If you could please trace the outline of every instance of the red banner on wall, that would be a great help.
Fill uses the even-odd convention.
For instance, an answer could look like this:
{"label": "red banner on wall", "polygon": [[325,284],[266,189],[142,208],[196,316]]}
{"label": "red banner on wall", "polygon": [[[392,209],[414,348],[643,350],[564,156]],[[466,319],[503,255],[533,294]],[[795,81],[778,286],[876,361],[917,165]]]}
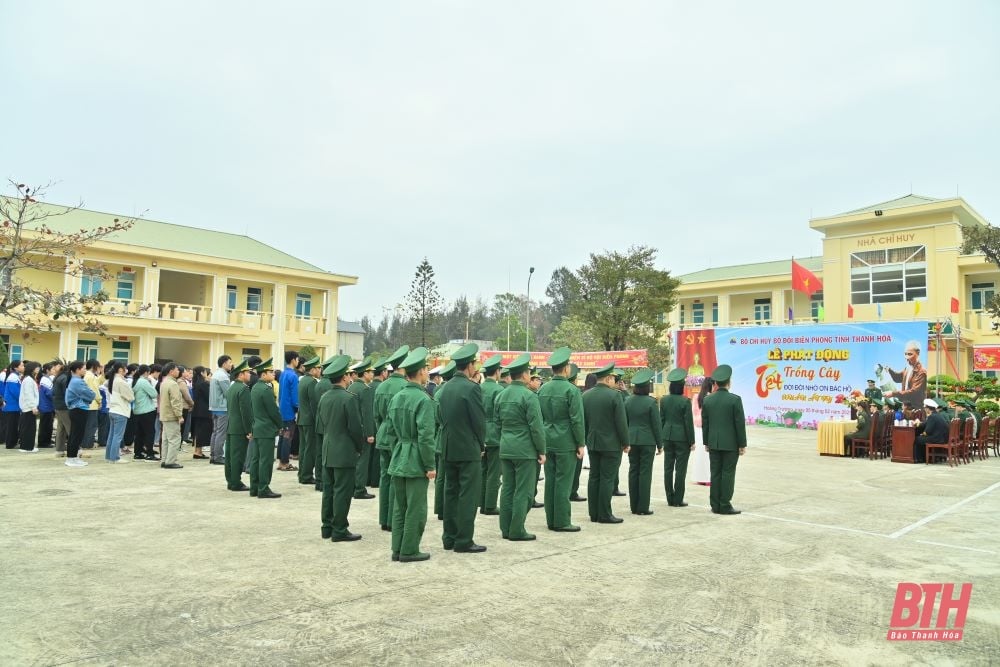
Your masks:
{"label": "red banner on wall", "polygon": [[[616,367],[627,368],[642,368],[648,365],[647,349],[640,350],[577,352],[571,353],[570,362],[576,364],[582,369],[593,369],[600,368],[614,362]],[[507,364],[515,358],[524,353],[517,351],[481,351],[480,356],[480,362],[497,354],[501,355],[503,364]],[[551,352],[546,351],[542,352],[531,352],[531,366],[545,367]]]}
{"label": "red banner on wall", "polygon": [[973,351],[973,370],[977,372],[986,371],[1000,371],[1000,346],[994,345],[975,345]]}

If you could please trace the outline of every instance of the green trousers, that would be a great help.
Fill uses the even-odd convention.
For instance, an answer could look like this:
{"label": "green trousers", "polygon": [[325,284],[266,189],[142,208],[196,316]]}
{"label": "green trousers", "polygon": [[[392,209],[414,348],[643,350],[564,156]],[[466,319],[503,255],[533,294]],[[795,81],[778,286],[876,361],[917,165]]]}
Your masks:
{"label": "green trousers", "polygon": [[537,501],[538,488],[538,484],[539,480],[542,476],[542,465],[536,461],[536,471],[535,478],[536,476],[532,498],[533,503]]}
{"label": "green trousers", "polygon": [[514,538],[526,536],[524,524],[532,502],[534,488],[537,482],[537,461],[530,459],[501,459],[502,477],[503,481],[500,494],[499,523],[503,538]]}
{"label": "green trousers", "polygon": [[323,466],[323,487],[321,509],[322,528],[325,533],[330,531],[333,537],[343,537],[349,533],[348,515],[350,508],[354,489],[355,467],[332,468]]}
{"label": "green trousers", "polygon": [[480,460],[472,461],[442,461],[442,467],[445,472],[445,480],[443,511],[443,544],[445,548],[452,547],[463,549],[474,543],[473,539],[477,509],[482,493],[482,465]]}
{"label": "green trousers", "polygon": [[415,478],[395,477],[391,479],[394,492],[394,503],[391,523],[392,527],[391,549],[393,553],[403,556],[412,556],[418,553],[427,518],[427,495],[429,480],[425,477]]}
{"label": "green trousers", "polygon": [[571,503],[569,499],[576,468],[577,458],[573,449],[569,451],[549,451],[546,456],[544,482],[544,509],[547,527],[551,529],[569,527],[571,523]]}
{"label": "green trousers", "polygon": [[571,495],[579,495],[580,482],[583,466],[583,460],[577,458],[571,490]]}
{"label": "green trousers", "polygon": [[323,478],[322,445],[323,435],[317,432],[313,426],[312,435],[314,446],[314,471],[313,476],[316,481],[315,485],[321,489],[323,485]]}
{"label": "green trousers", "polygon": [[436,476],[434,484],[434,512],[439,520],[443,520],[444,502],[445,473],[443,463],[443,459],[440,453],[435,453],[435,460]]}
{"label": "green trousers", "polygon": [[710,457],[711,484],[710,489],[710,501],[712,509],[716,512],[733,508],[731,502],[734,491],[736,469],[740,453],[736,450],[727,451],[711,449],[709,453]]}
{"label": "green trousers", "polygon": [[[299,443],[298,481],[303,484],[314,478],[314,470],[317,464],[316,459],[317,452],[314,426],[310,425],[298,425]],[[321,478],[317,477],[315,479],[319,480]]]}
{"label": "green trousers", "polygon": [[391,450],[381,449],[377,449],[380,459],[379,504],[379,518],[380,526],[390,526],[394,512],[394,487],[392,479],[388,473],[388,469],[391,459]]}
{"label": "green trousers", "polygon": [[245,435],[241,434],[227,435],[224,446],[225,466],[225,473],[227,484],[227,488],[232,489],[239,488],[242,484],[241,478],[246,459],[248,447],[248,441]]}
{"label": "green trousers", "polygon": [[483,509],[496,511],[500,486],[501,468],[499,453],[499,447],[487,447],[482,462],[483,479],[482,488],[482,496],[480,505]]}
{"label": "green trousers", "polygon": [[274,438],[254,438],[249,468],[250,478],[250,494],[258,494],[270,490],[269,486],[273,472],[275,453],[275,445]]}
{"label": "green trousers", "polygon": [[655,445],[632,445],[629,452],[628,491],[631,512],[636,513],[649,511],[654,460],[656,449]]}
{"label": "green trousers", "polygon": [[588,508],[591,521],[603,521],[613,516],[611,502],[621,463],[622,453],[621,449],[613,451],[589,451],[590,467],[588,485]]}
{"label": "green trousers", "polygon": [[361,495],[367,493],[367,485],[371,458],[375,447],[366,442],[362,447],[355,470],[354,495]]}
{"label": "green trousers", "polygon": [[690,446],[683,442],[671,441],[666,441],[664,445],[664,483],[667,502],[670,506],[680,505],[684,500],[686,481],[686,472],[691,451]]}
{"label": "green trousers", "polygon": [[380,454],[373,444],[370,458],[370,462],[368,476],[368,486],[372,488],[378,488],[380,485],[380,466],[381,468]]}

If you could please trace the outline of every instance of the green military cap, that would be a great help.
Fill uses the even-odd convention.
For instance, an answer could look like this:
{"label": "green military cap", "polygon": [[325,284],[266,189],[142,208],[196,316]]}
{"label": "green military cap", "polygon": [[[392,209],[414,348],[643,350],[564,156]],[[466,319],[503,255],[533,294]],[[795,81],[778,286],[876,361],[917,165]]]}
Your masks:
{"label": "green military cap", "polygon": [[874,404],[880,407],[884,406],[884,402],[882,399],[876,398],[872,398],[871,401]]}
{"label": "green military cap", "polygon": [[321,362],[320,357],[316,356],[304,362],[302,365],[306,370],[316,367]]}
{"label": "green military cap", "polygon": [[372,363],[372,357],[369,355],[349,368],[350,371],[360,374],[366,372],[371,367]]}
{"label": "green military cap", "polygon": [[410,353],[411,352],[409,346],[405,344],[401,346],[385,360],[386,365],[391,365],[394,369],[399,368]]}
{"label": "green military cap", "polygon": [[323,361],[321,365],[324,368],[334,361],[339,358],[340,355],[333,355],[324,361]]}
{"label": "green military cap", "polygon": [[613,373],[615,365],[613,361],[605,366],[594,371],[594,375],[598,378],[602,378],[607,376]]}
{"label": "green military cap", "polygon": [[478,345],[474,343],[468,343],[464,345],[451,355],[451,360],[457,364],[464,364],[471,361],[474,361],[478,353],[479,349]]}
{"label": "green military cap", "polygon": [[570,373],[568,377],[568,381],[575,381],[579,374],[580,369],[579,366],[574,363],[570,363]]}
{"label": "green military cap", "polygon": [[373,359],[372,365],[372,369],[375,374],[379,374],[384,370],[387,365],[387,359],[376,361]]}
{"label": "green military cap", "polygon": [[510,373],[510,369],[506,366],[501,366],[501,371],[500,376],[503,377],[509,377]]}
{"label": "green military cap", "polygon": [[499,367],[502,361],[502,356],[498,354],[490,357],[482,363],[482,370],[488,374],[494,372],[495,368]]}
{"label": "green military cap", "polygon": [[259,375],[267,371],[273,370],[273,358],[270,358],[254,367],[254,371]]}
{"label": "green military cap", "polygon": [[350,355],[339,355],[333,358],[323,371],[323,376],[335,381],[343,376],[347,372],[351,359]]}
{"label": "green military cap", "polygon": [[454,359],[443,366],[440,372],[440,376],[445,380],[450,380],[454,375],[457,369],[457,365]]}
{"label": "green military cap", "polygon": [[624,370],[620,368],[616,368],[613,370],[613,374],[620,379],[624,376]]}
{"label": "green military cap", "polygon": [[639,370],[633,377],[632,380],[632,385],[641,385],[649,383],[655,375],[653,371],[647,368]]}
{"label": "green military cap", "polygon": [[426,347],[418,347],[409,352],[405,359],[400,361],[399,366],[409,371],[419,370],[427,365],[427,357],[429,352]]}
{"label": "green military cap", "polygon": [[549,366],[554,368],[562,366],[569,362],[571,353],[571,347],[566,346],[554,350],[546,362]]}
{"label": "green military cap", "polygon": [[515,358],[504,367],[508,373],[519,373],[527,369],[530,365],[531,355],[527,353],[523,353]]}
{"label": "green military cap", "polygon": [[233,367],[229,374],[231,380],[236,380],[237,377],[243,372],[250,370],[246,360],[243,360],[241,363]]}
{"label": "green military cap", "polygon": [[687,376],[687,369],[679,367],[672,370],[667,374],[666,379],[669,382],[676,382],[685,380]]}
{"label": "green military cap", "polygon": [[719,382],[728,382],[732,375],[732,367],[727,364],[721,364],[711,373],[711,379],[718,383]]}

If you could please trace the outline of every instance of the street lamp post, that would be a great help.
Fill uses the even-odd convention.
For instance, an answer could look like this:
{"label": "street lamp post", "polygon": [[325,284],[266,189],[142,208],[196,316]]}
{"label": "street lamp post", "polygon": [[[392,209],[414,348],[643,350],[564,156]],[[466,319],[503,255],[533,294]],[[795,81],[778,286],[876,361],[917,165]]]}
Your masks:
{"label": "street lamp post", "polygon": [[535,270],[535,267],[529,267],[529,276],[527,285],[526,312],[526,321],[525,344],[526,352],[530,352],[530,342],[529,338],[530,334],[530,288],[531,278]]}

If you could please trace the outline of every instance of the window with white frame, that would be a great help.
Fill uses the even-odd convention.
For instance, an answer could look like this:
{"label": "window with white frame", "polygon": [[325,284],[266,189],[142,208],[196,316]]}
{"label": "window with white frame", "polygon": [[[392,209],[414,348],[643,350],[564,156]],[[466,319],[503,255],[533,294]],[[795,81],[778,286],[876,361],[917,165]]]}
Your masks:
{"label": "window with white frame", "polygon": [[262,310],[262,288],[256,287],[247,287],[247,304],[246,311],[258,311]]}
{"label": "window with white frame", "polygon": [[972,286],[970,302],[973,310],[982,310],[986,309],[988,305],[995,295],[995,282],[984,282],[982,283],[973,283]]}
{"label": "window with white frame", "polygon": [[771,298],[758,298],[754,300],[754,320],[757,322],[768,322],[771,318]]}
{"label": "window with white frame", "polygon": [[692,305],[692,324],[704,324],[704,303],[695,301]]}
{"label": "window with white frame", "polygon": [[810,311],[811,317],[815,320],[819,320],[820,316],[820,310],[823,306],[823,292],[821,291],[814,292],[810,300]]}
{"label": "window with white frame", "polygon": [[855,305],[861,304],[901,302],[927,298],[927,266],[925,245],[851,253],[851,303]]}
{"label": "window with white frame", "polygon": [[295,310],[295,316],[303,318],[311,318],[311,306],[312,296],[307,293],[296,293]]}
{"label": "window with white frame", "polygon": [[236,310],[238,302],[237,288],[232,285],[227,285],[227,308],[230,310]]}
{"label": "window with white frame", "polygon": [[82,340],[82,339],[78,341],[76,351],[76,360],[83,361],[94,360],[98,359],[99,349],[97,340]]}
{"label": "window with white frame", "polygon": [[23,345],[19,344],[11,344],[9,334],[2,334],[0,336],[7,350],[10,361],[18,361],[23,360]]}
{"label": "window with white frame", "polygon": [[127,365],[129,361],[131,353],[131,341],[112,341],[112,359],[121,363]]}
{"label": "window with white frame", "polygon": [[719,321],[719,313],[718,302],[712,304],[711,314],[712,320],[712,325],[718,325]]}
{"label": "window with white frame", "polygon": [[80,294],[85,297],[94,296],[103,289],[102,273],[95,271],[85,271],[81,277],[81,285]]}
{"label": "window with white frame", "polygon": [[136,274],[133,272],[120,272],[117,276],[117,299],[126,300],[132,300],[134,297]]}

